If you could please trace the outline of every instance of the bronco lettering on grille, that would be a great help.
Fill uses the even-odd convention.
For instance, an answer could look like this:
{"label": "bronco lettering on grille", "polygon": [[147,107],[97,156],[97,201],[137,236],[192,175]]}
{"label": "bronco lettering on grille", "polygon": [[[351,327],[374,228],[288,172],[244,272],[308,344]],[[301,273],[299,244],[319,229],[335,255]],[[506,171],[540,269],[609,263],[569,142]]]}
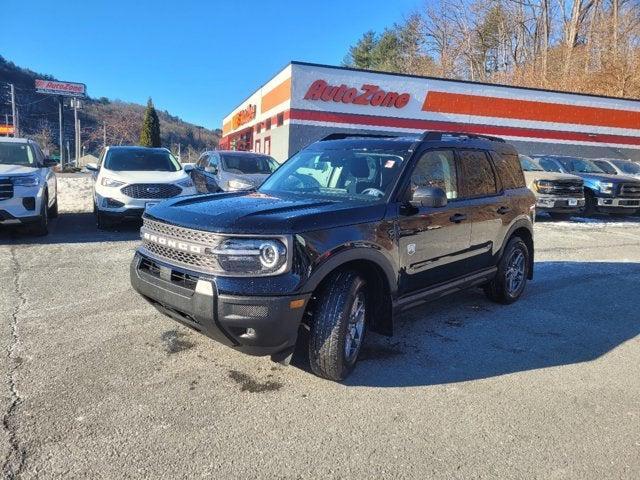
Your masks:
{"label": "bronco lettering on grille", "polygon": [[179,250],[196,254],[201,254],[203,249],[201,246],[196,245],[188,243],[158,235],[144,232],[142,236],[144,240],[171,248]]}

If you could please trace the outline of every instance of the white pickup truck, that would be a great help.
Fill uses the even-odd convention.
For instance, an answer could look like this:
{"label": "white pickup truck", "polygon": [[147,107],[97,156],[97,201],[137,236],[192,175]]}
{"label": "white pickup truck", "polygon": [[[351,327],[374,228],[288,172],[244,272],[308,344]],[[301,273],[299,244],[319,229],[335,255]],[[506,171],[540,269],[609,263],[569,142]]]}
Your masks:
{"label": "white pickup truck", "polygon": [[51,167],[58,163],[46,157],[36,142],[22,138],[0,138],[0,225],[27,225],[32,233],[39,235],[48,235],[49,219],[57,216],[58,209],[56,176]]}

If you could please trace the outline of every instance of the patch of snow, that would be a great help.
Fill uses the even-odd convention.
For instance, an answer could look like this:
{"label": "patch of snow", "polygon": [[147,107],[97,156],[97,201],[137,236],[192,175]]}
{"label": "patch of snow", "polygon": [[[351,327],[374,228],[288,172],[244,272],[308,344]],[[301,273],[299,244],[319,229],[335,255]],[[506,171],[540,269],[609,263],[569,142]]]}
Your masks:
{"label": "patch of snow", "polygon": [[58,197],[58,207],[60,212],[91,212],[93,209],[93,181],[91,175],[73,176],[65,176],[57,175]]}

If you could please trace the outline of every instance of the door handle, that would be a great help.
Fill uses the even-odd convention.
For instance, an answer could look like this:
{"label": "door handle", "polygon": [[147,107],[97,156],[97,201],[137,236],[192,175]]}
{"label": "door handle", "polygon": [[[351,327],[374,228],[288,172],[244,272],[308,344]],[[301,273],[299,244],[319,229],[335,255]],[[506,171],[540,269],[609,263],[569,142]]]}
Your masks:
{"label": "door handle", "polygon": [[503,215],[510,212],[511,210],[511,208],[507,206],[502,206],[497,209],[497,213],[501,215]]}
{"label": "door handle", "polygon": [[467,216],[464,214],[456,213],[449,218],[450,221],[457,224],[467,219]]}

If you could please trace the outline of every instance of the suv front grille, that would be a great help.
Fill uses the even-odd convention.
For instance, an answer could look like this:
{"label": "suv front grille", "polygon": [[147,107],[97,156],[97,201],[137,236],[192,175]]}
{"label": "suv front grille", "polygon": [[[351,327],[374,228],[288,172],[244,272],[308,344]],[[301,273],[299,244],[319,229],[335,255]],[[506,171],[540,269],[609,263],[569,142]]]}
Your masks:
{"label": "suv front grille", "polygon": [[0,200],[3,200],[12,198],[14,193],[14,189],[13,184],[9,178],[0,178]]}
{"label": "suv front grille", "polygon": [[621,184],[620,189],[620,197],[640,198],[640,183],[624,183],[626,184]]}
{"label": "suv front grille", "polygon": [[583,183],[580,181],[576,181],[569,180],[565,181],[552,181],[553,190],[553,194],[560,195],[573,196],[577,196],[581,197],[584,193],[583,188]]}
{"label": "suv front grille", "polygon": [[176,185],[170,184],[130,184],[120,189],[122,193],[132,198],[141,199],[164,199],[174,197],[181,193],[182,189]]}
{"label": "suv front grille", "polygon": [[[219,266],[215,256],[206,253],[206,249],[216,247],[222,240],[221,236],[208,232],[189,229],[155,221],[143,217],[142,238],[142,247],[153,256],[172,264],[207,273],[218,270]],[[202,254],[187,250],[178,248],[176,242],[184,242],[185,244],[199,246],[202,250]],[[165,241],[161,244],[146,238],[145,235],[162,237]]]}

